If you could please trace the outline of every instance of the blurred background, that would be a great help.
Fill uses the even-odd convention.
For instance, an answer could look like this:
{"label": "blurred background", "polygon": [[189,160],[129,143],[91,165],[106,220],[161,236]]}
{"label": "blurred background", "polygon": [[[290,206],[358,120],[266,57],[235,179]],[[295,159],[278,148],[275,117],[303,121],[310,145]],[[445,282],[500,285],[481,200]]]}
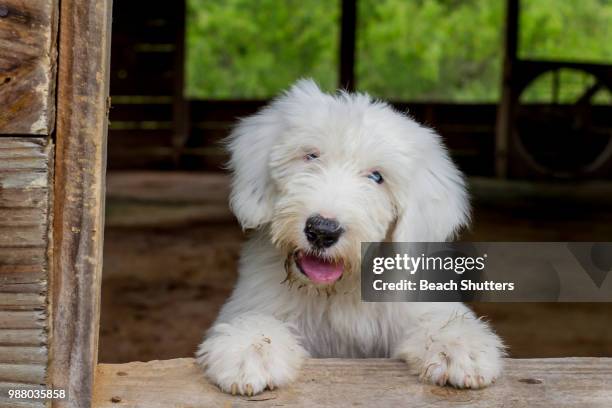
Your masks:
{"label": "blurred background", "polygon": [[[177,0],[173,2],[114,0],[107,200],[100,348],[100,361],[109,363],[191,356],[235,284],[237,260],[244,235],[227,207],[228,177],[222,167],[227,158],[219,144],[237,118],[251,114],[300,77],[313,77],[325,90],[346,89],[367,92],[392,104],[440,132],[460,168],[467,174],[474,206],[474,224],[461,238],[474,241],[612,241],[612,0]],[[473,304],[478,313],[485,315],[510,347],[512,357],[612,356],[612,303],[534,304]]]}

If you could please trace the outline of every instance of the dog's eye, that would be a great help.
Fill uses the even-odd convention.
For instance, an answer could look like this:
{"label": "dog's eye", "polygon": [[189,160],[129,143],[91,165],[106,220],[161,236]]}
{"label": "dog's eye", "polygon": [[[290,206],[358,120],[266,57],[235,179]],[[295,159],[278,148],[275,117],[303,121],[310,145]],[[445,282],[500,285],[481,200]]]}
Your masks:
{"label": "dog's eye", "polygon": [[319,155],[320,154],[312,152],[314,153],[310,153],[304,156],[304,159],[307,161],[311,161],[316,159],[319,158]]}
{"label": "dog's eye", "polygon": [[377,171],[372,171],[367,177],[374,181],[378,184],[382,184],[384,180],[382,175]]}

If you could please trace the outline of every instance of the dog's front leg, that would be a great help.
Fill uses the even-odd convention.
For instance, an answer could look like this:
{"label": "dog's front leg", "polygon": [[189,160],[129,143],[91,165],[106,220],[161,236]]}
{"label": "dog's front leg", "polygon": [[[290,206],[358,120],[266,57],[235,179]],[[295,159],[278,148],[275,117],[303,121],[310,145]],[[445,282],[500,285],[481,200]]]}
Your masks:
{"label": "dog's front leg", "polygon": [[501,372],[504,352],[504,347],[500,339],[491,329],[487,323],[477,318],[472,311],[462,304],[456,303],[416,303],[410,305],[411,309],[407,328],[394,350],[394,356],[405,360],[414,372],[419,375],[421,380],[442,386],[447,384],[460,388],[480,388],[488,386],[498,378]]}
{"label": "dog's front leg", "polygon": [[252,395],[262,392],[267,386],[270,390],[287,384],[294,380],[307,353],[292,332],[291,326],[271,316],[257,313],[250,313],[235,317],[227,322],[218,322],[211,328],[197,353],[197,361],[203,366],[207,376],[225,392],[235,394]]}

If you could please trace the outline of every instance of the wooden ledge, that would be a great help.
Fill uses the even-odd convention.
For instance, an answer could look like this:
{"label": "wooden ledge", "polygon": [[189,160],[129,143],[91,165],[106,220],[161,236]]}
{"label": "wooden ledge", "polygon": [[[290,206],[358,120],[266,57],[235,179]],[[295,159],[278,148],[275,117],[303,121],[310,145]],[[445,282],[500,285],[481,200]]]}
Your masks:
{"label": "wooden ledge", "polygon": [[400,361],[377,359],[353,360],[331,359],[308,360],[299,379],[292,386],[266,392],[250,398],[226,395],[206,381],[193,359],[184,358],[164,361],[136,362],[124,364],[99,364],[95,380],[93,407],[99,408],[140,407],[144,408],[251,407],[312,407],[369,406],[494,407],[610,407],[612,400],[612,358],[516,359],[507,359],[504,376],[492,387],[482,390],[458,390],[448,387],[442,388],[419,383],[409,372],[406,365]]}

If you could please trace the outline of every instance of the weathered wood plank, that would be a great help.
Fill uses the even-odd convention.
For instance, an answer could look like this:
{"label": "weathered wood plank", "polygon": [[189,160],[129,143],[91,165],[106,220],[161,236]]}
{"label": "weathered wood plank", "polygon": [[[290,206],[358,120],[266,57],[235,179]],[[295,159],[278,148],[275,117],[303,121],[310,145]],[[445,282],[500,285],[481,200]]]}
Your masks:
{"label": "weathered wood plank", "polygon": [[46,348],[42,347],[46,342],[46,302],[49,236],[50,179],[52,175],[53,159],[52,145],[48,139],[1,137],[0,142],[0,363],[4,368],[2,380],[19,382],[22,374],[33,373],[29,368],[16,370],[12,378],[6,364],[18,363],[45,365],[48,358]]}
{"label": "weathered wood plank", "polygon": [[[44,209],[46,205],[47,191],[47,187],[38,188],[34,187],[31,187],[27,190],[8,187],[0,188],[0,209],[14,209],[21,208],[26,209],[31,208],[40,209]],[[36,183],[46,177],[43,175],[32,174],[30,178],[34,178],[33,183]],[[10,182],[11,175],[4,174],[0,176],[4,180],[2,181]]]}
{"label": "weathered wood plank", "polygon": [[[7,285],[32,284],[39,284],[45,282],[47,278],[46,263],[38,263],[36,264],[10,264],[4,265],[0,264],[0,287]],[[39,250],[43,251],[47,248],[9,248],[17,251],[27,249]]]}
{"label": "weathered wood plank", "polygon": [[38,346],[46,344],[46,333],[44,329],[0,329],[0,345],[5,346]]}
{"label": "weathered wood plank", "polygon": [[[45,152],[44,160],[38,158],[26,161],[31,162],[35,160],[41,162],[28,166],[7,170],[5,161],[0,167],[0,265],[10,264],[25,253],[20,251],[15,252],[14,247],[33,247],[46,245],[46,231],[48,223],[48,217],[49,173],[47,168],[50,164],[48,147],[34,145],[40,150]],[[10,139],[0,139],[0,146],[6,147],[16,144]]]}
{"label": "weathered wood plank", "polygon": [[[46,140],[31,138],[0,138],[0,283],[4,274],[2,266],[14,264],[23,264],[24,259],[16,263],[16,258],[26,253],[15,248],[34,248],[39,247],[46,248],[47,244],[48,216],[50,180],[50,167],[52,163],[52,144]],[[38,258],[34,263],[40,264],[44,259]]]}
{"label": "weathered wood plank", "polygon": [[46,407],[46,403],[39,401],[20,401],[18,402],[15,400],[3,397],[0,397],[0,407],[7,408],[42,408]]}
{"label": "weathered wood plank", "polygon": [[3,0],[1,4],[2,10],[0,14],[0,107],[0,133],[9,134],[49,134],[53,131],[54,116],[57,16],[57,0]]}
{"label": "weathered wood plank", "polygon": [[[35,159],[46,158],[46,152],[40,148],[47,145],[46,140],[41,138],[37,139],[32,138],[14,137],[10,137],[6,136],[4,140],[10,140],[10,144],[3,144],[0,148],[0,158],[5,159],[30,157]],[[40,164],[40,169],[44,171],[44,163],[36,162]]]}
{"label": "weathered wood plank", "polygon": [[59,37],[60,48],[58,78],[55,187],[54,192],[53,265],[50,283],[51,314],[52,318],[49,375],[48,380],[51,387],[65,389],[70,396],[70,401],[53,401],[52,407],[87,407],[91,405],[93,378],[97,360],[100,291],[101,283],[106,157],[106,141],[108,121],[110,48],[112,0],[62,0],[60,9],[61,21]]}
{"label": "weathered wood plank", "polygon": [[44,309],[46,305],[46,294],[36,293],[6,293],[0,292],[0,310],[12,310],[35,309]]}
{"label": "weathered wood plank", "polygon": [[[47,225],[43,223],[36,223],[37,218],[34,218],[35,225],[23,226],[8,226],[0,225],[0,246],[7,248],[15,248],[26,247],[30,248],[35,247],[46,247],[47,239]],[[38,219],[42,214],[38,214]]]}
{"label": "weathered wood plank", "polygon": [[[46,252],[44,249],[34,248],[21,248],[17,249],[13,248],[0,248],[0,282],[2,281],[2,277],[4,273],[10,273],[14,266],[24,266],[41,265],[46,257]],[[3,268],[7,271],[3,272]]]}
{"label": "weathered wood plank", "polygon": [[31,156],[26,153],[20,155],[18,151],[13,155],[8,154],[5,149],[4,153],[5,157],[0,158],[0,171],[34,170],[40,170],[44,172],[46,164],[46,157],[43,155]]}
{"label": "weathered wood plank", "polygon": [[21,227],[19,226],[29,227],[41,224],[36,221],[40,214],[40,210],[36,208],[3,208],[0,212],[0,226],[5,227]]}
{"label": "weathered wood plank", "polygon": [[36,347],[32,346],[23,347],[25,346],[0,346],[0,364],[4,363],[13,364],[33,364],[46,365],[47,361],[47,348],[43,346]]}
{"label": "weathered wood plank", "polygon": [[43,390],[47,388],[43,385],[39,384],[27,384],[21,383],[1,382],[0,380],[0,407],[7,408],[41,408],[45,407],[45,402],[38,400],[17,400],[8,398],[8,390]]}
{"label": "weathered wood plank", "polygon": [[41,390],[45,389],[45,386],[40,384],[28,384],[16,383],[4,382],[0,382],[0,396],[6,396],[8,390],[14,389],[31,390]]}
{"label": "weathered wood plank", "polygon": [[125,364],[102,364],[98,366],[93,407],[98,408],[116,407],[118,402],[124,407],[136,408],[188,407],[278,407],[283,406],[318,407],[356,406],[373,407],[381,406],[476,407],[488,408],[495,407],[609,407],[612,400],[612,359],[599,358],[570,358],[560,359],[507,360],[505,373],[496,384],[484,390],[459,390],[448,387],[443,388],[420,383],[415,376],[410,374],[407,365],[401,361],[376,359],[354,360],[324,359],[307,361],[298,380],[293,385],[251,397],[234,397],[222,393],[207,381],[193,359],[179,359],[144,363],[136,362]]}
{"label": "weathered wood plank", "polygon": [[[1,137],[0,142],[0,381],[15,383],[28,382],[35,384],[44,383],[48,355],[46,347],[46,290],[49,238],[49,201],[53,162],[53,150],[49,139]],[[1,392],[0,406],[42,406],[40,402],[7,400]],[[7,131],[2,126],[2,116],[0,113],[0,131]],[[0,49],[3,45],[1,37],[3,32],[0,28]],[[3,92],[0,85],[0,101]],[[0,55],[0,67],[3,60]]]}
{"label": "weathered wood plank", "polygon": [[0,311],[0,329],[34,329],[46,327],[46,315],[45,311],[35,310],[28,310],[24,311]]}
{"label": "weathered wood plank", "polygon": [[45,298],[44,293],[46,291],[47,283],[45,280],[38,280],[33,282],[17,283],[11,283],[0,281],[0,296],[3,296],[5,294],[35,294],[38,296],[42,296],[44,302]]}
{"label": "weathered wood plank", "polygon": [[12,382],[34,384],[45,384],[46,370],[45,365],[21,364],[6,364],[0,363],[0,382]]}

